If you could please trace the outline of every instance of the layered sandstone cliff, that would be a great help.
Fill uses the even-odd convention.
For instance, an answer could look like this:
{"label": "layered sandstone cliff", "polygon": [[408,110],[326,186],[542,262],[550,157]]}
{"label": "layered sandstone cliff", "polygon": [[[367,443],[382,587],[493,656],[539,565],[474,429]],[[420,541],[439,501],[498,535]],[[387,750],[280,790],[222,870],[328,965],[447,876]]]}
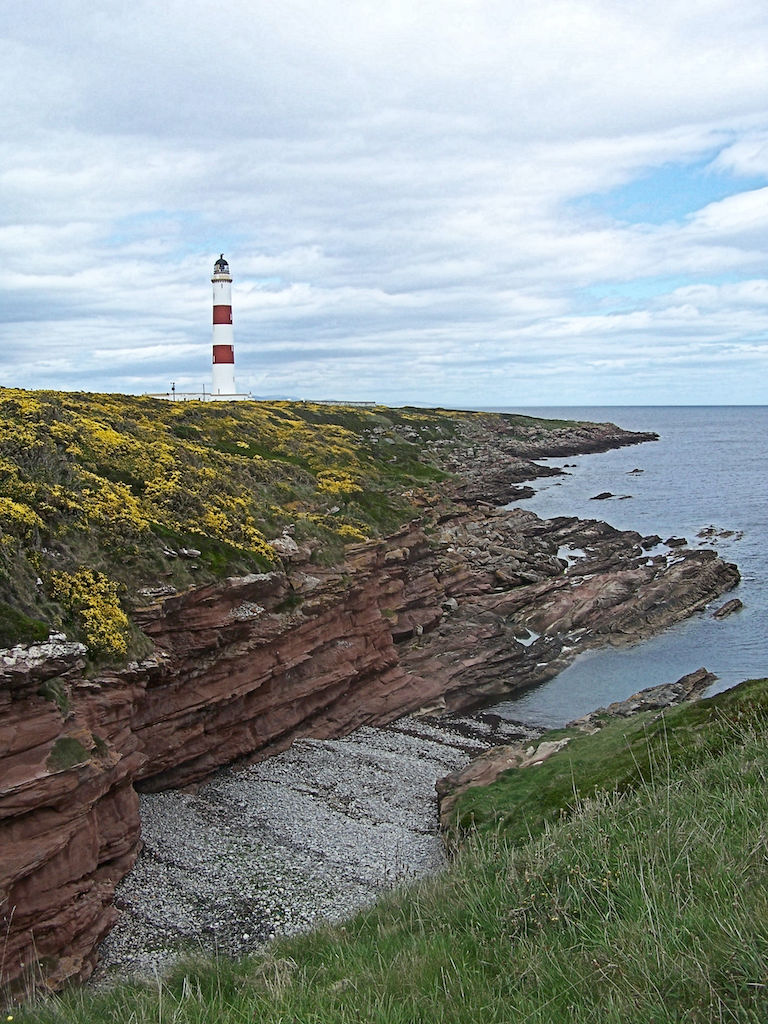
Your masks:
{"label": "layered sandstone cliff", "polygon": [[82,678],[84,648],[58,639],[23,650],[5,651],[0,661],[0,908],[3,931],[3,980],[27,975],[53,983],[87,973],[86,960],[117,917],[111,902],[115,885],[131,867],[139,850],[140,826],[134,779],[145,759],[132,728],[132,710],[140,689],[127,680],[105,679],[92,683]]}
{"label": "layered sandstone cliff", "polygon": [[59,641],[4,653],[0,658],[0,913],[6,937],[3,976],[16,979],[30,969],[50,983],[90,974],[97,943],[113,922],[112,896],[115,884],[131,866],[141,840],[135,787],[151,790],[193,784],[219,766],[243,758],[262,758],[302,736],[339,736],[363,724],[381,724],[420,706],[463,708],[550,678],[583,648],[631,642],[683,618],[738,582],[738,571],[709,551],[670,550],[636,534],[619,532],[601,522],[561,519],[543,522],[527,511],[480,509],[472,503],[408,525],[386,541],[350,547],[343,567],[323,570],[306,563],[306,553],[290,552],[284,571],[240,577],[166,597],[140,611],[138,622],[156,646],[153,659],[86,679],[82,647]]}

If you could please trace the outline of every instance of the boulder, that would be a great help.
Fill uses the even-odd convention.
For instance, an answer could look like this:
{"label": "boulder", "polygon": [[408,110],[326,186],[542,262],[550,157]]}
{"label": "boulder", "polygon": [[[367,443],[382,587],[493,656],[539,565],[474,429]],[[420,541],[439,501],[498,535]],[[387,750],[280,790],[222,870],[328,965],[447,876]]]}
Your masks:
{"label": "boulder", "polygon": [[739,599],[731,599],[717,609],[713,613],[713,617],[718,620],[723,619],[743,608],[743,602]]}

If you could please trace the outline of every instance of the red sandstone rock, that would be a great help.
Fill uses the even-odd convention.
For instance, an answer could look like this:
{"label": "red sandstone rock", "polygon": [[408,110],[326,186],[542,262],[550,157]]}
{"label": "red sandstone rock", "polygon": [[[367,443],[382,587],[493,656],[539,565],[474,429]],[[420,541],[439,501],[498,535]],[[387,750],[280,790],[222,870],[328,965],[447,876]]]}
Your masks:
{"label": "red sandstone rock", "polygon": [[[297,736],[339,736],[365,723],[378,724],[443,698],[448,708],[466,707],[550,678],[583,647],[633,641],[685,616],[737,582],[738,572],[710,552],[686,552],[669,559],[647,560],[637,535],[620,533],[603,524],[564,519],[543,523],[530,513],[517,510],[503,513],[452,513],[441,518],[431,541],[415,522],[387,541],[353,546],[342,572],[313,568],[313,585],[292,590],[291,578],[279,572],[229,580],[163,599],[139,614],[140,625],[157,645],[154,659],[92,680],[83,679],[81,651],[53,645],[47,659],[41,645],[25,659],[21,651],[0,661],[0,923],[7,938],[4,975],[17,978],[34,958],[45,958],[45,974],[52,983],[89,974],[97,945],[114,920],[113,888],[134,861],[140,840],[135,783],[151,790],[187,784],[238,758],[261,758],[290,744]],[[556,553],[565,542],[585,550],[585,557],[566,569]],[[541,636],[521,643],[528,629]]]}

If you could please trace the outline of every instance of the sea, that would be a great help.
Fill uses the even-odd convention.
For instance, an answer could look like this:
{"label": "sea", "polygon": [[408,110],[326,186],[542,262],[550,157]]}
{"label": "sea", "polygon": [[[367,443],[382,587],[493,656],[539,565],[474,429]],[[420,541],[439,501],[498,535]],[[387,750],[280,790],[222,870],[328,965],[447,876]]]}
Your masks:
{"label": "sea", "polygon": [[[603,520],[618,528],[667,537],[685,537],[691,547],[714,547],[725,560],[737,564],[742,578],[738,587],[686,621],[630,648],[584,652],[574,663],[549,682],[493,707],[502,718],[552,729],[596,708],[624,698],[645,687],[675,680],[703,666],[718,677],[709,694],[727,689],[746,679],[768,677],[768,406],[601,407],[508,408],[495,410],[550,418],[610,422],[627,429],[657,432],[660,440],[602,453],[537,461],[564,468],[567,475],[534,480],[535,497],[512,503],[545,518],[564,516]],[[744,609],[720,621],[712,617],[713,610],[734,596],[742,600]],[[594,495],[608,491],[617,497],[595,502]],[[715,536],[701,537],[701,531],[714,528]]]}

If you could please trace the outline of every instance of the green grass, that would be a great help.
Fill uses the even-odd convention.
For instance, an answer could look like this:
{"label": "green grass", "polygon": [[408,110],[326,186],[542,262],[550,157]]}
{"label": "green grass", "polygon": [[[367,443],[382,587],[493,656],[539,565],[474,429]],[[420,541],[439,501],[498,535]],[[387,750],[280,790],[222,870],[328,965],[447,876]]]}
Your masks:
{"label": "green grass", "polygon": [[0,648],[9,647],[19,643],[32,643],[47,639],[49,632],[49,626],[38,619],[33,618],[3,602],[0,602]]}
{"label": "green grass", "polygon": [[56,740],[47,760],[46,767],[49,772],[53,772],[65,770],[79,764],[87,762],[90,757],[89,751],[74,737],[64,736]]}
{"label": "green grass", "polygon": [[37,690],[37,694],[45,699],[55,703],[62,715],[66,718],[71,706],[71,697],[69,689],[65,681],[60,678],[55,678],[44,681]]}
{"label": "green grass", "polygon": [[621,792],[652,776],[653,766],[664,755],[676,769],[694,766],[709,752],[715,752],[721,740],[719,730],[711,728],[713,722],[732,721],[764,722],[768,713],[768,682],[754,679],[739,687],[705,700],[668,709],[664,714],[648,712],[610,722],[595,735],[589,736],[575,729],[554,731],[547,738],[573,737],[565,748],[536,767],[505,771],[493,785],[470,789],[458,799],[455,811],[455,825],[458,832],[502,830],[512,842],[519,842],[539,834],[546,824],[568,816],[581,800],[606,789]]}
{"label": "green grass", "polygon": [[680,751],[694,749],[692,758],[675,754],[674,712],[667,716],[666,743],[649,742],[646,767],[622,793],[604,792],[572,803],[568,821],[544,822],[537,837],[517,844],[504,826],[471,835],[444,875],[395,893],[342,926],[274,944],[267,955],[231,962],[220,958],[179,966],[167,979],[97,992],[78,989],[9,1011],[17,1024],[137,1024],[141,1022],[241,1024],[332,1024],[442,1022],[449,1024],[560,1024],[646,1024],[734,1022],[761,1024],[768,1018],[768,736],[763,713],[766,682],[746,685],[720,702],[720,712],[679,724]]}
{"label": "green grass", "polygon": [[[198,533],[174,531],[154,523],[152,530],[153,534],[178,548],[200,550],[200,556],[188,561],[203,566],[210,571],[202,578],[207,582],[211,576],[221,577],[231,573],[268,570],[271,566],[259,553],[229,544],[224,540]],[[187,567],[183,562],[173,564],[172,568],[184,572]],[[180,574],[180,581],[184,579]]]}

